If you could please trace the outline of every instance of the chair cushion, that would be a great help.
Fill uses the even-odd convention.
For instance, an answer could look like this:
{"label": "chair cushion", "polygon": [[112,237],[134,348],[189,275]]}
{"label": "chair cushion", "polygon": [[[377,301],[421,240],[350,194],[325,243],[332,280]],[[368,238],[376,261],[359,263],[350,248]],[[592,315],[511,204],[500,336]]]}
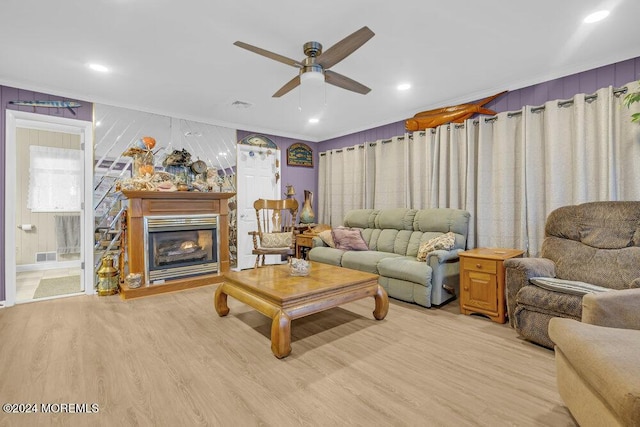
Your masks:
{"label": "chair cushion", "polygon": [[363,238],[360,229],[337,228],[332,230],[332,236],[335,243],[335,248],[345,250],[354,250],[359,251],[370,250]]}
{"label": "chair cushion", "polygon": [[418,251],[417,258],[418,261],[426,261],[426,257],[428,253],[437,250],[451,250],[455,243],[455,236],[453,232],[449,232],[442,235],[431,239],[421,244]]}
{"label": "chair cushion", "polygon": [[270,249],[277,248],[282,248],[284,249],[292,247],[292,232],[278,232],[276,233],[262,233],[262,236],[260,240],[261,244],[261,247]]}

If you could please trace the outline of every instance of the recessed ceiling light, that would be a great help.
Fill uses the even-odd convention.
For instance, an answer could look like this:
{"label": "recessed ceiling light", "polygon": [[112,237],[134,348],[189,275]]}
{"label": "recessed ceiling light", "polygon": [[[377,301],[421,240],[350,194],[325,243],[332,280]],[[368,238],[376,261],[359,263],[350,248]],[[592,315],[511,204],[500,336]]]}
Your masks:
{"label": "recessed ceiling light", "polygon": [[311,118],[307,121],[312,124],[316,124],[319,123],[319,119],[317,118]]}
{"label": "recessed ceiling light", "polygon": [[402,83],[397,86],[397,90],[402,91],[403,91],[407,90],[411,88],[411,84],[407,83]]}
{"label": "recessed ceiling light", "polygon": [[92,70],[105,73],[109,71],[109,69],[105,66],[100,64],[94,63],[87,64]]}
{"label": "recessed ceiling light", "polygon": [[592,23],[600,21],[604,19],[608,16],[610,12],[607,10],[601,10],[596,12],[595,12],[587,16],[584,20],[585,23]]}

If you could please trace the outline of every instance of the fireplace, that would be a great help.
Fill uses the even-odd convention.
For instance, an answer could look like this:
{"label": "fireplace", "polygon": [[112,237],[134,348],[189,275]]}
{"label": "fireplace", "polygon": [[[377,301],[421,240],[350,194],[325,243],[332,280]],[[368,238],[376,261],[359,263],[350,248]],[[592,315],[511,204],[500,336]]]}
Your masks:
{"label": "fireplace", "polygon": [[[127,198],[126,233],[126,258],[124,270],[120,276],[135,272],[142,276],[143,286],[136,288],[129,288],[126,282],[121,282],[121,298],[126,299],[142,297],[161,293],[178,291],[220,283],[224,280],[224,273],[230,271],[228,201],[236,193],[212,193],[185,191],[167,192],[122,190],[122,194]],[[211,222],[215,217],[215,224]]]}
{"label": "fireplace", "polygon": [[144,224],[145,276],[148,284],[161,284],[168,280],[183,278],[218,272],[219,235],[218,230],[218,215],[212,214],[201,214],[197,215],[178,215],[144,216]]}

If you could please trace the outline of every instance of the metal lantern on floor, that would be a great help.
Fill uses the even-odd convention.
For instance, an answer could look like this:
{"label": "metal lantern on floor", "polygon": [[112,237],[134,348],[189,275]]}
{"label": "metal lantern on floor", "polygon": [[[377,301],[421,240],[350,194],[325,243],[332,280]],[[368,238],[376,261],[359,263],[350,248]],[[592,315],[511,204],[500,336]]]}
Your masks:
{"label": "metal lantern on floor", "polygon": [[98,283],[97,287],[98,291],[98,295],[103,296],[116,294],[118,292],[119,280],[119,271],[114,265],[114,260],[112,254],[107,254],[102,257],[100,267],[97,272],[98,278]]}

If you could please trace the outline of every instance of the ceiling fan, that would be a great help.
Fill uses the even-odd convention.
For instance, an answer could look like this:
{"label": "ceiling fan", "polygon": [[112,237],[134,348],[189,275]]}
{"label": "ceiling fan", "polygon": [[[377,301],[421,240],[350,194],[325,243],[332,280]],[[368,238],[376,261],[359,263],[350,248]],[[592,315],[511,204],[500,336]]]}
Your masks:
{"label": "ceiling fan", "polygon": [[294,67],[299,68],[299,74],[289,81],[276,92],[272,97],[280,97],[301,84],[301,80],[312,77],[320,77],[328,83],[361,94],[367,94],[371,89],[360,83],[328,69],[344,59],[368,41],[375,34],[365,26],[338,42],[324,52],[320,43],[313,41],[308,42],[303,45],[303,50],[306,57],[301,61],[295,60],[237,40],[234,45]]}

